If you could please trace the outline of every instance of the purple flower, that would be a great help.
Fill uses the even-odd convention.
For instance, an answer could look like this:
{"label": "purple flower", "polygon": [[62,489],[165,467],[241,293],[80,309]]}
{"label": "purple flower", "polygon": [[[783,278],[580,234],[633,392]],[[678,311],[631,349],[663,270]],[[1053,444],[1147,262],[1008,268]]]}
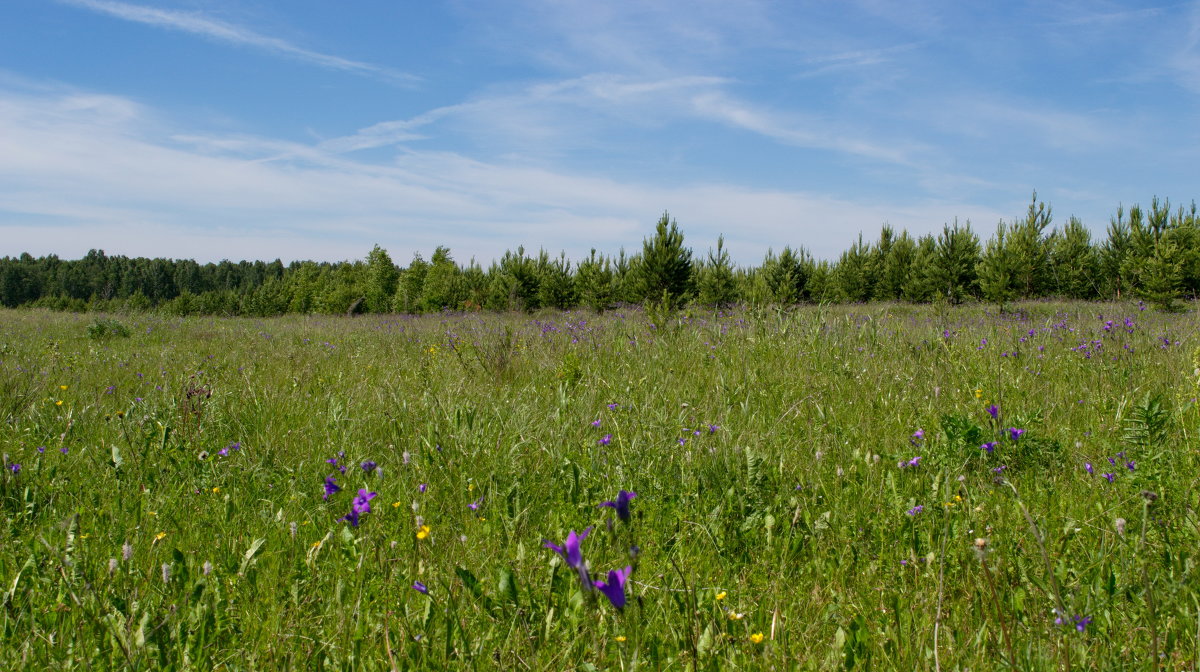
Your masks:
{"label": "purple flower", "polygon": [[1136,467],[1136,462],[1132,460],[1129,460],[1125,465],[1130,471],[1134,471]]}
{"label": "purple flower", "polygon": [[418,491],[421,493],[425,493],[427,490],[428,484],[426,483],[421,483],[418,487]]}
{"label": "purple flower", "polygon": [[578,570],[583,570],[583,563],[580,545],[582,541],[586,538],[593,528],[590,526],[581,533],[577,535],[575,531],[571,530],[563,546],[558,546],[548,540],[544,540],[543,546],[552,550],[558,553],[562,556],[568,567]]}
{"label": "purple flower", "polygon": [[60,452],[65,455],[69,453],[69,449],[68,448],[64,446],[65,447],[60,448]]}
{"label": "purple flower", "polygon": [[719,428],[720,430],[720,426],[712,424],[707,425],[710,434],[715,433]]}
{"label": "purple flower", "polygon": [[981,445],[980,448],[984,450],[990,454],[994,451],[995,447],[998,445],[996,441],[992,441]]}
{"label": "purple flower", "polygon": [[20,464],[14,463],[9,465],[10,471],[14,474],[18,474],[22,468]]}
{"label": "purple flower", "polygon": [[45,452],[45,446],[40,446],[37,448],[37,452],[40,454]]}
{"label": "purple flower", "polygon": [[994,419],[998,419],[999,411],[999,407],[995,404],[991,404],[986,409],[987,413]]}
{"label": "purple flower", "polygon": [[369,460],[365,460],[360,464],[360,468],[366,473],[371,473],[376,469],[377,465],[374,461]]}
{"label": "purple flower", "polygon": [[629,501],[635,497],[637,493],[621,489],[615,500],[603,502],[597,506],[604,507],[609,507],[615,510],[619,519],[626,522],[630,520],[631,516],[629,506]]}
{"label": "purple flower", "polygon": [[907,511],[907,515],[914,516],[923,511],[923,505],[918,505]]}
{"label": "purple flower", "polygon": [[1090,462],[1086,462],[1085,465],[1085,469],[1089,475],[1094,475],[1094,470],[1092,465]]}
{"label": "purple flower", "polygon": [[412,585],[412,589],[425,595],[428,595],[428,589],[426,585],[419,581],[415,581]]}
{"label": "purple flower", "polygon": [[1090,616],[1081,616],[1075,615],[1073,619],[1076,630],[1081,633],[1085,631],[1087,626],[1091,623],[1092,619]]}
{"label": "purple flower", "polygon": [[595,428],[599,428],[601,425],[601,419],[598,418],[592,422],[591,425]]}
{"label": "purple flower", "polygon": [[468,507],[472,512],[477,511],[483,500],[483,497],[480,498],[469,504],[468,503]]}
{"label": "purple flower", "polygon": [[1102,476],[1104,478],[1110,483],[1114,482],[1115,474],[1113,473],[1103,473]]}
{"label": "purple flower", "polygon": [[914,467],[918,466],[921,456],[916,456],[905,462],[903,461],[899,463],[899,468]]}
{"label": "purple flower", "polygon": [[632,571],[632,566],[627,566],[622,570],[610,570],[607,576],[608,580],[607,582],[596,580],[593,585],[605,595],[616,609],[623,610],[626,603],[625,586],[627,580]]}
{"label": "purple flower", "polygon": [[224,447],[217,452],[217,454],[223,457],[228,456],[229,452],[229,451],[228,447]]}
{"label": "purple flower", "polygon": [[611,443],[612,437],[611,433],[606,434],[597,441],[598,445],[605,446],[609,445]]}
{"label": "purple flower", "polygon": [[1002,472],[1007,469],[1007,465],[1001,465],[993,469],[993,472],[998,474]]}
{"label": "purple flower", "polygon": [[329,496],[342,490],[336,483],[335,478],[332,474],[327,476],[324,483],[325,493],[323,497],[323,500],[327,501]]}
{"label": "purple flower", "polygon": [[924,437],[924,433],[923,429],[919,429],[911,435],[910,439],[910,443],[915,446],[920,445]]}
{"label": "purple flower", "polygon": [[358,494],[352,502],[352,507],[359,513],[368,513],[371,511],[369,501],[377,496],[377,492],[369,492],[365,489],[359,489]]}
{"label": "purple flower", "polygon": [[1025,429],[1021,429],[1013,427],[1008,429],[1009,436],[1012,441],[1017,441],[1026,431]]}
{"label": "purple flower", "polygon": [[607,404],[607,408],[610,410],[616,410],[619,406],[619,404],[614,402],[614,403]]}

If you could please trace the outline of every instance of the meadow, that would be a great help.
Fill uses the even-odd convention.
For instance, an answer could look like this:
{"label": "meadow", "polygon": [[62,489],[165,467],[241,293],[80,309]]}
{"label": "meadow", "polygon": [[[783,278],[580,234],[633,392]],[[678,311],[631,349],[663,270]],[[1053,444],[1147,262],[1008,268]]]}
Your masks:
{"label": "meadow", "polygon": [[994,308],[884,304],[695,312],[653,326],[640,310],[407,316],[224,318],[0,311],[0,514],[4,525],[0,556],[0,669],[529,669],[533,670],[734,669],[1195,669],[1200,651],[1200,468],[1200,320],[1196,311],[1162,314],[1133,303],[1034,302],[998,314]]}

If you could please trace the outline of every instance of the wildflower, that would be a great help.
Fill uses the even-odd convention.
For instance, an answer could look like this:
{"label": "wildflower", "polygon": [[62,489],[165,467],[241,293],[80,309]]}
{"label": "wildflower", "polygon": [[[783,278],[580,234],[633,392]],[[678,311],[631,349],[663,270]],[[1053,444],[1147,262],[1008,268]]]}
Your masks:
{"label": "wildflower", "polygon": [[571,530],[563,546],[558,546],[548,540],[544,540],[543,546],[552,550],[558,553],[562,556],[568,567],[579,570],[583,569],[583,563],[580,545],[582,541],[586,538],[593,528],[590,526],[584,530],[582,534],[577,535],[575,531]]}
{"label": "wildflower", "polygon": [[469,504],[468,503],[468,507],[472,512],[477,511],[483,501],[483,497],[480,498]]}
{"label": "wildflower", "polygon": [[598,418],[592,422],[591,426],[595,428],[599,428],[601,425],[601,419]]}
{"label": "wildflower", "polygon": [[903,461],[899,463],[899,468],[914,467],[918,466],[921,456],[916,456],[905,462]]}
{"label": "wildflower", "polygon": [[229,449],[228,447],[224,447],[217,451],[217,455],[224,457],[229,455]]}
{"label": "wildflower", "polygon": [[998,444],[994,441],[993,441],[982,444],[980,447],[983,451],[984,450],[989,453],[989,454],[993,452],[995,448]]}
{"label": "wildflower", "polygon": [[1114,526],[1119,535],[1124,536],[1125,534],[1127,522],[1124,518],[1117,518],[1114,522]]}
{"label": "wildflower", "polygon": [[1088,616],[1077,616],[1079,615],[1073,617],[1074,624],[1077,631],[1082,633],[1091,622],[1092,618]]}
{"label": "wildflower", "polygon": [[426,483],[421,483],[418,487],[418,491],[421,493],[425,493],[427,490],[428,484]]}
{"label": "wildflower", "polygon": [[1134,471],[1136,467],[1136,462],[1132,460],[1129,460],[1125,465],[1130,471]]}
{"label": "wildflower", "polygon": [[976,399],[980,399],[982,396],[982,389],[977,388],[974,393]]}
{"label": "wildflower", "polygon": [[999,409],[996,404],[992,404],[987,407],[986,411],[994,420],[998,418],[999,413]]}
{"label": "wildflower", "polygon": [[155,535],[155,542],[160,541],[168,535],[165,531],[161,531]]}
{"label": "wildflower", "polygon": [[428,595],[428,589],[426,585],[420,581],[414,581],[411,587],[414,590],[425,595]]}
{"label": "wildflower", "polygon": [[610,410],[616,410],[619,406],[619,404],[614,402],[614,403],[607,404],[607,408]]}
{"label": "wildflower", "polygon": [[602,446],[606,446],[610,444],[612,439],[612,434],[608,433],[599,439],[597,443]]}
{"label": "wildflower", "polygon": [[615,510],[619,519],[626,522],[630,520],[631,516],[629,506],[630,500],[637,496],[635,492],[628,491],[621,489],[615,500],[603,502],[597,506],[604,507],[609,507]]}
{"label": "wildflower", "polygon": [[1009,436],[1012,441],[1017,441],[1027,430],[1013,427],[1008,429]]}
{"label": "wildflower", "polygon": [[754,644],[759,644],[763,642],[764,638],[764,634],[762,632],[758,632],[750,635],[749,640]]}
{"label": "wildflower", "polygon": [[729,620],[742,620],[746,614],[739,612],[729,611],[728,616]]}
{"label": "wildflower", "polygon": [[1089,475],[1094,475],[1094,470],[1093,465],[1089,462],[1085,462],[1085,469]]}
{"label": "wildflower", "polygon": [[130,561],[132,557],[133,553],[133,547],[129,542],[125,542],[122,547],[122,559],[126,562]]}
{"label": "wildflower", "polygon": [[920,445],[924,437],[924,433],[923,429],[919,429],[911,435],[910,439],[910,443],[915,446]]}
{"label": "wildflower", "polygon": [[616,642],[621,643],[625,642],[627,639],[624,635],[619,635],[614,638]]}
{"label": "wildflower", "polygon": [[40,446],[37,448],[37,452],[40,454],[44,453],[45,451],[45,446]]}
{"label": "wildflower", "polygon": [[359,518],[362,514],[371,512],[369,501],[375,497],[377,493],[368,491],[364,489],[359,489],[358,494],[353,501],[351,511],[345,516],[338,520],[350,522],[353,527],[357,527],[359,523]]}
{"label": "wildflower", "polygon": [[907,511],[907,515],[914,516],[923,511],[923,505],[918,505]]}
{"label": "wildflower", "polygon": [[18,474],[22,468],[20,464],[14,463],[9,465],[10,471],[14,474]]}
{"label": "wildflower", "polygon": [[210,574],[213,567],[211,561],[205,561],[202,566],[202,574],[206,576]]}
{"label": "wildflower", "polygon": [[171,565],[168,563],[163,563],[161,568],[162,574],[162,578],[164,583],[169,583],[171,576]]}
{"label": "wildflower", "polygon": [[323,497],[323,500],[327,501],[329,496],[338,492],[341,491],[341,487],[336,484],[335,478],[332,474],[327,476],[324,483],[325,493]]}
{"label": "wildflower", "polygon": [[632,570],[632,566],[627,566],[622,570],[609,570],[607,577],[607,582],[601,581],[595,581],[593,584],[599,591],[605,595],[616,609],[623,610],[626,603],[625,586],[626,581]]}
{"label": "wildflower", "polygon": [[419,540],[423,540],[429,537],[431,532],[431,528],[427,525],[421,525],[418,530],[415,537]]}
{"label": "wildflower", "polygon": [[69,388],[68,387],[67,385],[61,385],[59,386],[60,390],[65,391]]}
{"label": "wildflower", "polygon": [[369,474],[376,470],[377,464],[373,461],[369,460],[364,460],[360,465],[360,467],[365,473]]}
{"label": "wildflower", "polygon": [[1106,473],[1102,474],[1102,477],[1106,479],[1109,483],[1110,483],[1114,482],[1115,474],[1110,472],[1111,473]]}
{"label": "wildflower", "polygon": [[716,432],[716,431],[720,429],[720,426],[712,424],[708,424],[707,426],[710,434],[712,434]]}
{"label": "wildflower", "polygon": [[720,591],[722,592],[717,593],[715,597],[716,600],[719,601],[724,600],[728,594],[724,591]]}
{"label": "wildflower", "polygon": [[118,562],[116,558],[110,558],[108,564],[108,572],[111,577],[117,571],[118,567]]}

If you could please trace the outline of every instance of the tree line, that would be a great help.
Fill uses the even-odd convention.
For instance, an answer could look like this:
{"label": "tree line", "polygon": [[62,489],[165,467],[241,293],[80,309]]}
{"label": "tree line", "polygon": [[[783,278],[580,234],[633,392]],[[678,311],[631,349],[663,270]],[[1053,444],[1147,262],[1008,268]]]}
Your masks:
{"label": "tree line", "polygon": [[735,266],[721,237],[704,255],[693,255],[675,221],[665,212],[639,253],[596,254],[572,263],[565,255],[530,254],[522,247],[507,252],[485,269],[473,260],[457,264],[448,248],[438,247],[428,261],[417,254],[406,267],[398,266],[378,244],[363,260],[340,262],[222,261],[218,263],[110,256],[96,249],[77,261],[25,255],[0,258],[0,304],[7,307],[34,306],[62,310],[155,310],[170,314],[270,316],[287,313],[420,313],[453,310],[531,311],[542,308],[603,310],[620,304],[642,304],[671,311],[685,306],[788,305],[805,302],[944,301],[952,303],[979,300],[1000,304],[1035,298],[1108,299],[1135,296],[1167,310],[1200,293],[1200,224],[1196,204],[1172,210],[1167,200],[1152,199],[1150,207],[1118,208],[1099,242],[1075,216],[1054,227],[1051,208],[1034,195],[1024,217],[1000,224],[985,242],[967,224],[947,223],[941,232],[914,237],[885,225],[875,241],[859,238],[835,260],[817,260],[802,246],[768,251],[760,266]]}

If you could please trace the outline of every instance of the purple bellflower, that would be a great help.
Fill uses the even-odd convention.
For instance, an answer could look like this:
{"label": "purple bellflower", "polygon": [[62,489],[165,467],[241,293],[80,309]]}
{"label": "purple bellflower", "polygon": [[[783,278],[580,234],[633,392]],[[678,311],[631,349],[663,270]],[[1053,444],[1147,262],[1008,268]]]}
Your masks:
{"label": "purple bellflower", "polygon": [[418,592],[423,594],[428,595],[428,589],[426,585],[419,581],[414,581],[411,587]]}
{"label": "purple bellflower", "polygon": [[999,408],[996,404],[992,404],[987,407],[986,411],[994,420],[998,419],[999,413]]}
{"label": "purple bellflower", "polygon": [[325,493],[323,497],[323,500],[327,501],[329,496],[338,492],[341,491],[341,487],[336,484],[335,477],[331,474],[326,477],[324,483]]}
{"label": "purple bellflower", "polygon": [[1012,441],[1017,441],[1027,430],[1013,427],[1008,429],[1009,436]]}
{"label": "purple bellflower", "polygon": [[618,611],[623,610],[626,603],[625,586],[627,580],[632,571],[632,566],[627,566],[621,570],[612,570],[608,572],[607,578],[607,582],[598,580],[594,582],[593,586],[606,596],[612,604]]}
{"label": "purple bellflower", "polygon": [[353,501],[351,511],[345,516],[339,520],[350,522],[353,527],[357,527],[359,523],[359,518],[362,514],[371,512],[369,501],[378,494],[361,488]]}
{"label": "purple bellflower", "polygon": [[997,445],[997,442],[993,441],[982,444],[980,447],[982,449],[989,453],[989,454],[993,452]]}
{"label": "purple bellflower", "polygon": [[570,531],[566,540],[563,546],[559,546],[548,540],[544,540],[543,546],[552,550],[558,553],[562,556],[568,567],[578,570],[583,570],[583,562],[580,544],[594,528],[590,526],[584,530],[582,534],[578,534],[573,530]]}
{"label": "purple bellflower", "polygon": [[615,510],[619,519],[625,522],[629,521],[631,517],[629,505],[630,500],[637,496],[635,492],[623,490],[619,491],[615,500],[603,502],[597,506],[604,507],[609,507]]}

